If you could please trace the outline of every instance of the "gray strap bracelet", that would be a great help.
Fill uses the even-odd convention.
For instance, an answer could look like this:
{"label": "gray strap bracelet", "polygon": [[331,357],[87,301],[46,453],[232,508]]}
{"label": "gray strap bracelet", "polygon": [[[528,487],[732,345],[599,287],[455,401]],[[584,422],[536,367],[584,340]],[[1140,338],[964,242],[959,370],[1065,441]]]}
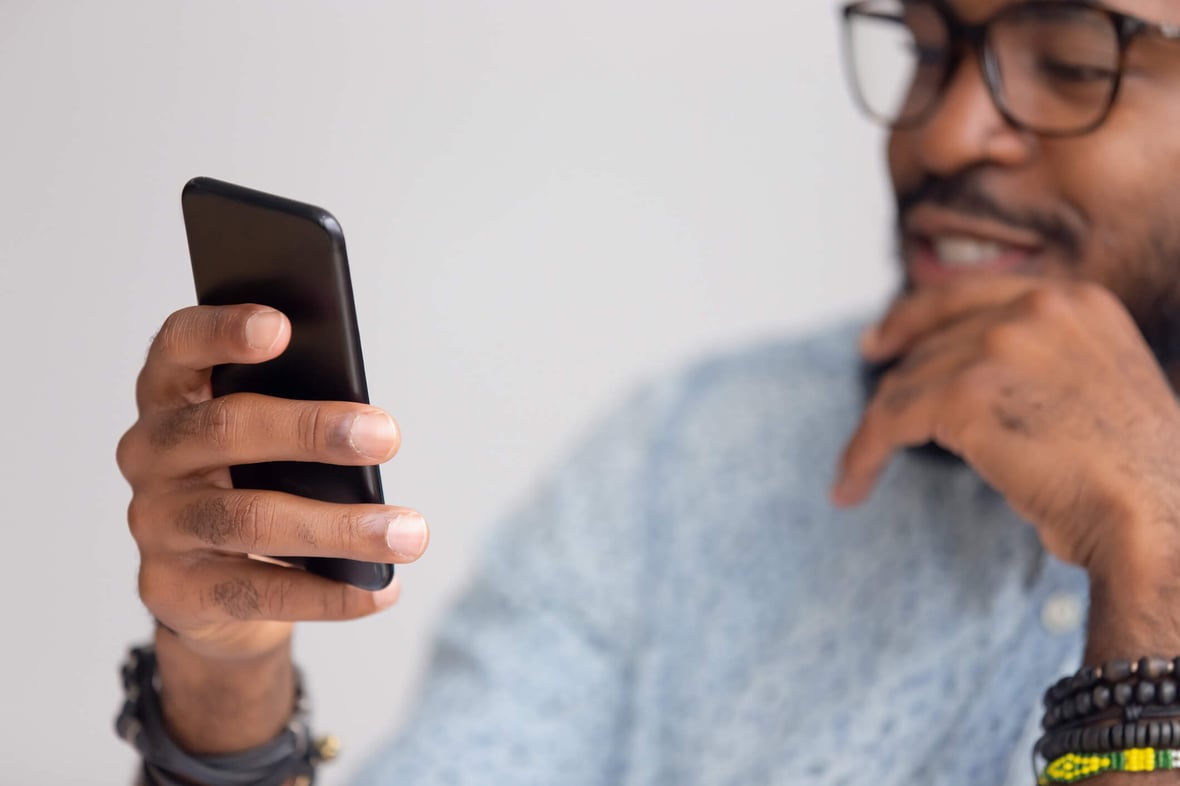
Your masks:
{"label": "gray strap bracelet", "polygon": [[334,741],[330,738],[320,745],[314,743],[307,721],[309,711],[298,672],[296,683],[296,705],[294,715],[280,734],[269,742],[249,750],[231,754],[195,756],[184,752],[167,734],[159,701],[156,673],[157,664],[154,647],[146,646],[132,649],[122,668],[125,703],[115,723],[116,732],[138,750],[143,758],[143,776],[146,783],[162,786],[190,786],[194,783],[204,786],[279,786],[293,779],[300,784],[314,784],[316,764],[335,756]]}

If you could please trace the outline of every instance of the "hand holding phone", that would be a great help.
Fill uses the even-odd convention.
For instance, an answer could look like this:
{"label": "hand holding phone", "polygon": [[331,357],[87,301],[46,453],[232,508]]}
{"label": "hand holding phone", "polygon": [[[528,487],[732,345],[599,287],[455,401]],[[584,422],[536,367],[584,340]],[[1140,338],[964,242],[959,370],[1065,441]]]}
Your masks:
{"label": "hand holding phone", "polygon": [[[204,305],[263,303],[284,313],[291,322],[292,333],[288,347],[280,356],[263,364],[225,364],[212,369],[212,395],[251,392],[290,399],[368,403],[368,394],[343,233],[335,217],[320,208],[207,178],[195,178],[183,187],[182,205],[198,302]],[[317,462],[282,461],[244,464],[230,468],[236,488],[268,489],[325,501],[344,503],[383,503],[381,480],[376,466],[341,466]],[[318,574],[369,589],[378,589],[392,581],[393,565],[299,556],[294,554],[273,555]]]}
{"label": "hand holding phone", "polygon": [[[381,410],[360,401],[306,400],[275,395],[276,391],[234,392],[214,397],[214,368],[263,367],[286,355],[298,331],[297,323],[267,303],[195,306],[171,314],[153,342],[137,385],[138,419],[118,443],[118,464],[134,490],[128,516],[140,552],[140,595],[152,614],[210,660],[236,660],[272,650],[290,637],[290,622],[358,618],[392,605],[397,600],[396,580],[377,592],[335,581],[310,571],[310,564],[383,565],[412,562],[423,552],[429,539],[423,517],[409,509],[377,502],[316,499],[284,490],[246,488],[234,483],[230,467],[251,467],[270,462],[312,464],[370,472],[375,465],[392,457],[399,445],[396,424]],[[256,555],[281,555],[325,562],[310,563],[308,571],[277,565]],[[355,480],[342,481],[343,488],[364,489]]]}

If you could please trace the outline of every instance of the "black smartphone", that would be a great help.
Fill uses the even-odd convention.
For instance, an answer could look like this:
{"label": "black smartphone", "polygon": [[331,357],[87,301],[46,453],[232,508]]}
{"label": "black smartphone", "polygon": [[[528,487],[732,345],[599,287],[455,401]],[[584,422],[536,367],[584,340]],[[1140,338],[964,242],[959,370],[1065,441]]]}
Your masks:
{"label": "black smartphone", "polygon": [[[277,358],[259,365],[227,364],[212,369],[212,395],[247,392],[291,399],[369,402],[344,238],[340,225],[331,214],[320,208],[201,176],[184,185],[181,202],[198,302],[203,305],[262,304],[284,312],[291,322],[290,346]],[[231,467],[231,477],[236,488],[275,490],[335,503],[384,503],[380,475],[376,466],[349,467],[309,462],[271,462]],[[268,555],[322,576],[374,591],[389,584],[394,575],[393,565],[340,559]]]}

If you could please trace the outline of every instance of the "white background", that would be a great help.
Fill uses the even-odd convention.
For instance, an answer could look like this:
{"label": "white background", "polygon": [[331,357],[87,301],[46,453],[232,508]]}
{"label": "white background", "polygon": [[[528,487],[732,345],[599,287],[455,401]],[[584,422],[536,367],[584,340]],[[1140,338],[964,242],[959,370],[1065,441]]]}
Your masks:
{"label": "white background", "polygon": [[404,429],[404,451],[383,473],[389,499],[424,509],[433,525],[433,546],[421,565],[403,570],[403,603],[380,618],[356,624],[307,626],[297,643],[317,704],[318,725],[339,733],[349,749],[324,782],[341,784],[360,756],[403,717],[436,617],[461,585],[482,530],[501,516],[590,419],[640,380],[708,350],[771,335],[792,333],[883,304],[893,280],[881,135],[856,116],[842,82],[835,6],[813,0],[387,0],[383,2],[42,2],[0,0],[0,240],[3,570],[0,574],[0,782],[7,784],[126,784],[134,759],[109,730],[119,700],[114,669],[126,646],[150,630],[135,594],[136,553],[125,526],[126,487],[113,463],[115,441],[133,419],[132,383],[152,334],[169,311],[193,302],[178,197],[185,179],[206,174],[320,204],[338,215],[347,233],[373,399],[395,413]]}

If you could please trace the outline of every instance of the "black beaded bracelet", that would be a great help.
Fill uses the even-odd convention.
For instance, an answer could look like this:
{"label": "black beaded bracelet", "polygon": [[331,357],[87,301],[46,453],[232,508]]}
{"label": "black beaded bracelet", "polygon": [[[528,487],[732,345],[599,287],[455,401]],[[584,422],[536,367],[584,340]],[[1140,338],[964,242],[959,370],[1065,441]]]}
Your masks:
{"label": "black beaded bracelet", "polygon": [[1042,725],[1046,730],[1033,749],[1033,770],[1039,777],[1042,771],[1037,765],[1038,757],[1050,762],[1060,761],[1068,755],[1098,755],[1142,749],[1170,750],[1180,748],[1180,658],[1171,659],[1150,656],[1134,660],[1112,660],[1095,667],[1084,667],[1074,674],[1060,679],[1045,692]]}
{"label": "black beaded bracelet", "polygon": [[1117,723],[1102,727],[1093,726],[1046,734],[1037,744],[1037,752],[1048,760],[1052,760],[1067,753],[1106,753],[1137,748],[1169,748],[1180,744],[1180,719],[1144,720],[1127,723]]}
{"label": "black beaded bracelet", "polygon": [[1133,677],[1141,679],[1155,680],[1166,675],[1180,674],[1180,658],[1170,659],[1152,656],[1146,656],[1136,661],[1130,661],[1122,659],[1111,660],[1097,667],[1084,667],[1076,673],[1062,678],[1045,692],[1044,705],[1048,708],[1063,701],[1071,695],[1081,691],[1091,689],[1100,682],[1112,686]]}
{"label": "black beaded bracelet", "polygon": [[1046,710],[1042,719],[1042,726],[1047,730],[1057,729],[1081,720],[1113,719],[1121,715],[1125,721],[1135,721],[1146,708],[1154,706],[1167,707],[1174,704],[1180,696],[1180,687],[1176,678],[1177,662],[1159,658],[1144,658],[1136,662],[1112,661],[1100,667],[1083,669],[1073,676],[1064,678],[1047,691],[1045,698]]}
{"label": "black beaded bracelet", "polygon": [[1130,721],[1144,714],[1157,713],[1162,710],[1169,715],[1175,714],[1180,715],[1180,708],[1177,701],[1180,697],[1180,687],[1175,679],[1170,677],[1157,681],[1125,682],[1112,687],[1104,685],[1095,686],[1091,691],[1083,692],[1071,697],[1047,710],[1042,717],[1042,728],[1051,730],[1089,721],[1111,720],[1119,718]]}

